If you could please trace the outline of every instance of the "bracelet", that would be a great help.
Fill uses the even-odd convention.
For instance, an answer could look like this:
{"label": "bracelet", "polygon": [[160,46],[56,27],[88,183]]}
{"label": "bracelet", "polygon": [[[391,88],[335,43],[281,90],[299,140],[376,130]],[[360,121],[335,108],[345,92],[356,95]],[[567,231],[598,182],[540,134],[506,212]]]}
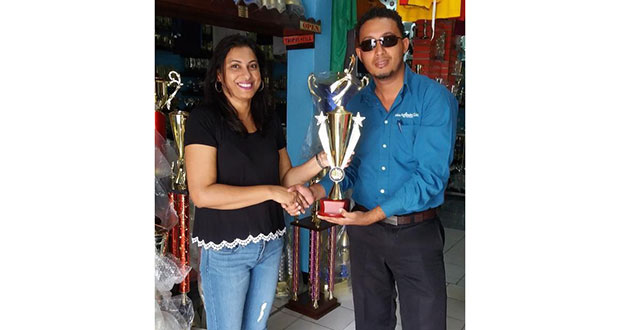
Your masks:
{"label": "bracelet", "polygon": [[321,168],[324,169],[327,167],[329,166],[323,166],[323,165],[320,160],[318,156],[320,154],[315,154],[315,159]]}

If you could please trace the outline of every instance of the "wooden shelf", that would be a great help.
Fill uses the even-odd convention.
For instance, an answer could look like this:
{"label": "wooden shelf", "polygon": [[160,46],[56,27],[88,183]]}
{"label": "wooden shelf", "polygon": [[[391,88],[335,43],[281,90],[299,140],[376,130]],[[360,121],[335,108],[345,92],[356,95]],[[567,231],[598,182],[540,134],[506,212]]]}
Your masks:
{"label": "wooden shelf", "polygon": [[[285,12],[281,13],[274,9],[260,8],[255,4],[245,5],[241,0],[240,4],[236,4],[231,0],[155,0],[155,16],[164,16],[189,20],[201,23],[281,37],[285,36],[320,33],[320,27],[321,21],[316,21],[312,18],[307,18]],[[317,25],[319,31],[316,31]]]}

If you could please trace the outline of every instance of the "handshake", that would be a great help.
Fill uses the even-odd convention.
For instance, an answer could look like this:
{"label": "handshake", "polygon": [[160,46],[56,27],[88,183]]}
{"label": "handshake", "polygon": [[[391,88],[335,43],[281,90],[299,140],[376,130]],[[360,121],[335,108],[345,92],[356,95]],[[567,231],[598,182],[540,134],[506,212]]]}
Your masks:
{"label": "handshake", "polygon": [[[325,193],[321,185],[315,184],[308,187],[302,184],[294,184],[287,188],[284,186],[272,186],[275,190],[272,198],[271,199],[279,203],[285,211],[292,216],[297,216],[302,213],[306,213],[306,209],[317,200],[325,196]],[[318,166],[324,170],[328,168],[327,164],[328,162],[326,152],[321,152],[314,157]],[[351,157],[347,161],[342,168],[347,168],[351,163]],[[316,183],[315,179],[321,177],[320,174],[317,174],[309,183]],[[315,160],[309,160],[308,163],[313,163]],[[299,167],[307,166],[305,164]],[[356,153],[353,151],[352,155]],[[317,170],[315,167],[313,171]]]}
{"label": "handshake", "polygon": [[[283,186],[273,186],[272,197],[271,199],[277,202],[292,216],[297,216],[304,212],[308,207],[317,200],[325,196],[322,186],[315,184],[308,187],[302,184],[293,184],[287,187],[287,183]],[[298,167],[289,170],[285,177],[291,172],[295,171],[295,177],[299,180],[283,180],[283,182],[288,182],[292,183],[305,181],[311,178],[311,175],[316,175],[310,180],[310,184],[318,182],[319,178],[326,173],[320,174],[319,170],[325,170],[329,168],[327,156],[325,152],[321,152],[304,164]],[[343,169],[351,165],[351,156],[344,165]],[[304,173],[301,180],[299,172]]]}
{"label": "handshake", "polygon": [[306,209],[317,199],[311,189],[301,184],[297,184],[289,187],[289,188],[282,187],[279,198],[275,200],[280,203],[283,209],[287,211],[291,216],[297,216],[301,213],[305,213],[305,209]]}

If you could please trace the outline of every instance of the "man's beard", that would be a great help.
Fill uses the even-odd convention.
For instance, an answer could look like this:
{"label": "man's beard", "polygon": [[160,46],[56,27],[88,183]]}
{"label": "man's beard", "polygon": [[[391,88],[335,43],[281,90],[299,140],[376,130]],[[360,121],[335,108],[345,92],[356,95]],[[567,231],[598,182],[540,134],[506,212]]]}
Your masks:
{"label": "man's beard", "polygon": [[386,73],[374,76],[373,77],[378,80],[383,80],[387,79],[391,77],[395,74],[400,71],[402,65],[404,65],[404,62],[400,62],[397,68]]}

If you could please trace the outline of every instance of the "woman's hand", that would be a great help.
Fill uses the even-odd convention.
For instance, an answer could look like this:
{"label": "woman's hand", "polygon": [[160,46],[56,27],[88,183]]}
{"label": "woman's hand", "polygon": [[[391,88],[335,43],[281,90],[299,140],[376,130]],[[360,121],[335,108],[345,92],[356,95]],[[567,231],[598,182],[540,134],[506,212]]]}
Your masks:
{"label": "woman's hand", "polygon": [[294,185],[288,188],[288,191],[296,191],[303,198],[302,202],[303,202],[302,206],[305,208],[309,207],[316,199],[312,192],[309,188],[304,185],[298,184],[299,185]]}
{"label": "woman's hand", "polygon": [[298,198],[296,193],[287,191],[287,188],[279,186],[273,186],[271,189],[271,195],[270,199],[275,201],[281,204],[290,205],[295,203],[298,202]]}
{"label": "woman's hand", "polygon": [[286,210],[291,216],[295,216],[301,213],[305,213],[305,209],[309,204],[304,198],[303,196],[296,191],[292,189],[288,189],[284,187],[274,186],[272,190],[272,197],[271,199],[281,204],[282,208]]}

